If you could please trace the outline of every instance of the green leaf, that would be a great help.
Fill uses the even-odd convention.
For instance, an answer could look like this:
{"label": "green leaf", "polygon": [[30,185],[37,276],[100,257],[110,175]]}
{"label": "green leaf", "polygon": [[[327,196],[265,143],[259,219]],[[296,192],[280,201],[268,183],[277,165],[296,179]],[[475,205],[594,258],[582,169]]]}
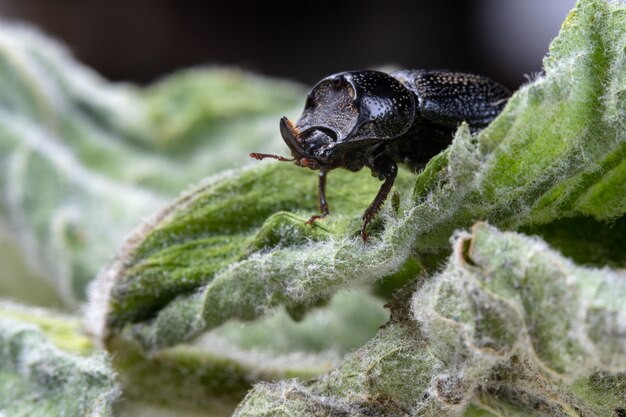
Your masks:
{"label": "green leaf", "polygon": [[309,382],[295,380],[257,384],[234,414],[240,416],[393,415],[448,416],[459,415],[471,404],[466,415],[539,416],[610,415],[624,404],[623,392],[626,378],[626,276],[606,269],[590,269],[577,266],[549,248],[543,241],[511,232],[503,232],[479,222],[470,234],[462,233],[456,237],[447,266],[440,274],[419,280],[417,291],[407,289],[397,302],[401,307],[393,312],[391,322],[373,339],[325,376]]}
{"label": "green leaf", "polygon": [[[182,72],[145,89],[106,82],[90,70],[79,64],[60,46],[28,28],[3,24],[0,32],[0,221],[23,252],[27,262],[40,278],[51,281],[66,304],[74,307],[85,298],[85,288],[136,224],[186,187],[209,174],[239,166],[249,160],[247,153],[259,148],[278,149],[277,119],[286,112],[291,112],[303,92],[297,85],[261,78],[241,71],[217,68]],[[14,274],[0,270],[0,279],[15,280]]]}
{"label": "green leaf", "polygon": [[[446,255],[452,231],[483,219],[508,230],[548,224],[565,219],[591,217],[598,221],[618,220],[626,211],[626,131],[623,98],[626,92],[624,54],[626,20],[624,4],[593,0],[582,0],[570,14],[545,61],[545,74],[516,92],[501,115],[491,125],[474,137],[464,125],[458,130],[451,146],[432,161],[418,177],[402,171],[396,186],[403,198],[396,206],[384,208],[382,217],[372,227],[373,238],[365,245],[358,236],[362,213],[380,185],[365,173],[331,172],[328,186],[332,215],[312,227],[302,224],[316,210],[315,175],[300,168],[281,163],[268,163],[215,177],[183,196],[140,228],[98,280],[100,298],[92,303],[96,326],[104,339],[122,334],[140,342],[148,351],[176,345],[233,319],[251,320],[282,304],[291,310],[326,298],[339,289],[367,284],[394,274],[401,276],[415,265],[415,253],[421,258]],[[613,235],[612,244],[625,243],[622,236]]]}
{"label": "green leaf", "polygon": [[[582,262],[624,267],[625,178],[626,12],[623,3],[581,0],[567,19],[545,62],[545,74],[519,90],[496,121],[475,137],[462,125],[449,148],[432,160],[420,176],[401,171],[393,197],[370,229],[372,240],[365,245],[360,239],[361,216],[380,184],[367,173],[331,172],[328,186],[332,215],[310,227],[303,223],[317,210],[315,173],[283,163],[261,163],[228,172],[248,160],[248,151],[287,153],[275,125],[284,112],[294,116],[304,100],[304,91],[296,86],[230,70],[196,70],[183,72],[146,89],[106,82],[71,59],[61,48],[32,31],[2,25],[0,38],[0,222],[10,231],[9,248],[20,247],[29,265],[52,283],[69,306],[84,298],[85,287],[140,218],[162,206],[188,184],[220,171],[158,212],[134,232],[91,289],[88,323],[112,353],[128,404],[147,404],[218,414],[230,410],[254,381],[313,377],[328,370],[348,352],[364,344],[387,319],[380,300],[368,294],[372,290],[387,297],[412,279],[418,283],[417,294],[408,286],[391,301],[392,319],[375,338],[324,377],[312,382],[291,381],[258,385],[238,413],[308,415],[339,411],[348,414],[455,414],[471,404],[468,415],[610,415],[624,405],[623,278],[615,272],[578,268],[547,249],[541,241],[477,226],[471,238],[461,234],[447,270],[429,282],[417,274],[434,269],[449,255],[452,232],[484,218],[501,228],[539,234]],[[93,405],[108,414],[115,390],[105,358],[96,382],[103,389],[75,394],[75,387],[90,387],[91,379],[80,357],[57,351],[92,352],[90,341],[75,336],[79,325],[70,319],[65,327],[53,319],[1,307],[0,314],[10,315],[6,340],[0,340],[5,355],[7,396],[42,401],[32,408],[39,414],[65,406],[68,414]],[[45,350],[43,379],[24,369],[18,352]],[[23,320],[40,326],[47,338],[32,326],[24,330]],[[66,405],[66,395],[82,399]],[[52,386],[57,372],[63,383]]]}
{"label": "green leaf", "polygon": [[10,416],[46,417],[51,416],[112,416],[112,406],[119,396],[120,392],[107,356],[105,352],[93,353],[88,356],[81,356],[92,351],[91,342],[79,333],[80,326],[77,319],[42,310],[28,308],[2,302],[0,306],[0,414]]}
{"label": "green leaf", "polygon": [[[286,113],[295,116],[294,103],[299,107],[304,92],[299,86],[230,69],[200,69],[181,72],[144,89],[122,84],[110,84],[75,62],[61,47],[30,30],[7,25],[0,28],[0,82],[8,93],[0,95],[0,220],[6,243],[0,256],[3,268],[0,272],[1,293],[21,300],[59,305],[55,288],[65,303],[73,306],[83,298],[86,286],[141,217],[157,209],[188,185],[206,175],[251,162],[247,152],[259,150],[280,152],[282,148],[277,127],[279,117]],[[233,408],[255,380],[313,376],[328,370],[343,354],[365,343],[388,318],[380,300],[360,291],[336,295],[328,304],[297,323],[291,316],[298,315],[298,305],[253,324],[242,326],[234,323],[206,336],[193,345],[146,355],[131,340],[117,339],[113,364],[119,372],[128,404],[158,404],[173,410],[182,405],[190,410],[223,412]],[[162,260],[172,265],[189,260],[213,247],[220,247],[210,271],[227,265],[239,251],[249,253],[271,247],[285,237],[268,224],[266,231],[250,241],[228,243],[217,239],[183,249]],[[285,221],[302,226],[291,214],[276,214],[273,221]],[[221,227],[236,229],[239,218],[234,218],[232,224]],[[28,263],[40,277],[35,277],[22,263]],[[95,289],[93,299],[108,294]],[[183,269],[177,278],[187,279]],[[21,262],[18,246],[26,262]],[[334,341],[324,337],[332,333]]]}
{"label": "green leaf", "polygon": [[119,336],[109,341],[108,347],[113,353],[113,366],[118,370],[126,399],[151,404],[160,404],[168,407],[218,413],[234,409],[255,381],[268,381],[295,377],[310,378],[328,371],[343,355],[367,342],[375,334],[375,330],[387,320],[388,316],[382,309],[381,303],[364,293],[343,293],[334,297],[325,308],[316,309],[299,322],[295,322],[284,309],[264,320],[251,323],[231,323],[204,335],[194,343],[157,351],[148,355],[133,341]]}
{"label": "green leaf", "polygon": [[0,221],[0,264],[3,268],[0,272],[0,293],[4,298],[18,300],[27,304],[51,307],[61,305],[61,301],[55,287],[48,281],[42,280],[40,276],[32,272],[30,267],[27,263],[23,252],[6,230],[6,228]]}

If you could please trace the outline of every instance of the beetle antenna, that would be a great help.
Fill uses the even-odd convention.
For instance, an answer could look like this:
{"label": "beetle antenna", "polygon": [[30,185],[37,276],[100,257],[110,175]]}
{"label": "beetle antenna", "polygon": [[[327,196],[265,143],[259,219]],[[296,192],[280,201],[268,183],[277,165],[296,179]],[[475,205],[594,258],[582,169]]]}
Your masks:
{"label": "beetle antenna", "polygon": [[280,161],[293,161],[296,159],[294,158],[290,158],[292,159],[287,158],[277,155],[272,154],[256,153],[250,153],[250,157],[255,158],[253,159],[261,160],[265,158],[271,158],[276,159]]}

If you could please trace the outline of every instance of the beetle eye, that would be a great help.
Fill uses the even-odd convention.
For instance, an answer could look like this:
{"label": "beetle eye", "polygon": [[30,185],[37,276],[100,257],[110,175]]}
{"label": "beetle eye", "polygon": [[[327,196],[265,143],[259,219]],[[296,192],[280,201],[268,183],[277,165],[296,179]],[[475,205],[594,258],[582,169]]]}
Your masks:
{"label": "beetle eye", "polygon": [[331,80],[332,86],[336,89],[341,89],[345,84],[345,78],[341,76],[337,76]]}

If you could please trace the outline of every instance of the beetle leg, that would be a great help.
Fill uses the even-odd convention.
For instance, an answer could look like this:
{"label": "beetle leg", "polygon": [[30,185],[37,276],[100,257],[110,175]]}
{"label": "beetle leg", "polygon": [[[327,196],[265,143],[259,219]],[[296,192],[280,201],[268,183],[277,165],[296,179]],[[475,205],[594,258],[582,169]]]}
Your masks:
{"label": "beetle leg", "polygon": [[376,196],[370,205],[366,210],[363,216],[363,223],[361,229],[361,235],[364,242],[367,242],[367,226],[373,219],[385,201],[394,183],[397,173],[397,166],[394,160],[388,156],[384,155],[377,158],[374,162],[372,167],[373,171],[379,173],[379,178],[384,179],[384,183],[381,186]]}
{"label": "beetle leg", "polygon": [[324,217],[329,214],[329,210],[325,195],[326,191],[326,180],[327,176],[326,171],[320,169],[318,187],[319,206],[322,217]]}
{"label": "beetle leg", "polygon": [[319,207],[321,214],[319,215],[313,215],[305,224],[311,224],[315,221],[319,219],[323,218],[329,214],[329,210],[325,195],[326,187],[326,171],[320,169],[319,176],[318,189]]}

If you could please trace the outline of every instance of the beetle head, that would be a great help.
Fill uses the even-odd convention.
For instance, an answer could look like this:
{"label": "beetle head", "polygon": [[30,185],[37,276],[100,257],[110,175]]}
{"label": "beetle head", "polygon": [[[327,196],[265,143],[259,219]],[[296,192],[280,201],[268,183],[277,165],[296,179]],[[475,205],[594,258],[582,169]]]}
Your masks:
{"label": "beetle head", "polygon": [[[327,166],[331,169],[338,165],[344,165],[350,162],[346,151],[358,158],[363,153],[357,151],[365,143],[356,143],[366,140],[372,143],[395,138],[405,133],[412,125],[415,113],[414,95],[396,79],[385,73],[377,71],[352,71],[335,74],[320,81],[309,93],[303,113],[295,125],[294,133],[299,134],[298,138],[301,149],[307,158],[313,158],[322,166]],[[287,142],[287,138],[283,134],[283,138]]]}
{"label": "beetle head", "polygon": [[[308,95],[303,113],[295,125],[285,117],[281,118],[280,127],[281,135],[289,148],[296,164],[314,169],[322,168],[326,170],[349,165],[364,158],[364,151],[368,145],[395,138],[405,133],[412,125],[415,113],[415,105],[413,94],[396,79],[385,73],[376,71],[353,71],[340,73],[327,77],[316,84]],[[286,160],[285,158],[265,155],[277,159]]]}

